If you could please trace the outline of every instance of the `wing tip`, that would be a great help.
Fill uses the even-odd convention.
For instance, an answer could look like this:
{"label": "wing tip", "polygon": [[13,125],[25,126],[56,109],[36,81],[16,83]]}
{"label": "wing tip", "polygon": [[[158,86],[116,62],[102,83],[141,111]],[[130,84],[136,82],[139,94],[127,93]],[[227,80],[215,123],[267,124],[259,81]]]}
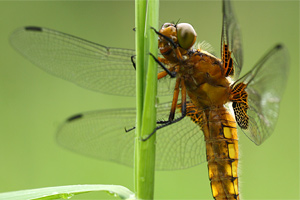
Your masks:
{"label": "wing tip", "polygon": [[285,46],[282,44],[278,44],[274,47],[277,49],[283,49]]}
{"label": "wing tip", "polygon": [[26,26],[25,29],[27,31],[35,31],[42,32],[42,28],[41,27],[33,26]]}
{"label": "wing tip", "polygon": [[79,119],[83,117],[83,114],[78,114],[70,117],[65,121],[70,122],[71,122],[75,120]]}

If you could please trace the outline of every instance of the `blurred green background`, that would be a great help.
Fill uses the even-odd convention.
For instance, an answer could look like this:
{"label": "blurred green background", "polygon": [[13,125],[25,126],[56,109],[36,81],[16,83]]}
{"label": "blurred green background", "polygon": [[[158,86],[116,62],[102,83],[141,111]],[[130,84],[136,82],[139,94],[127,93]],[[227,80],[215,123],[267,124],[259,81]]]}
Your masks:
{"label": "blurred green background", "polygon": [[[84,111],[110,108],[135,107],[135,98],[130,98],[105,95],[86,90],[66,81],[54,77],[39,69],[12,49],[8,40],[9,36],[14,29],[27,25],[35,25],[50,28],[81,37],[94,42],[113,47],[134,48],[134,1],[104,1],[84,2],[60,1],[50,2],[0,1],[0,70],[0,139],[0,192],[52,186],[79,184],[120,184],[133,190],[133,170],[127,167],[75,154],[58,146],[55,141],[55,133],[58,125],[68,116]],[[286,45],[290,53],[290,74],[287,84],[287,88],[281,104],[280,115],[274,134],[262,146],[257,146],[240,133],[240,192],[243,199],[299,199],[299,1],[233,1],[233,7],[241,27],[244,51],[244,67],[242,74],[248,71],[265,52],[277,43],[281,42]],[[219,56],[222,14],[221,9],[221,1],[160,1],[160,23],[174,21],[189,22],[194,26],[198,34],[198,41],[205,40],[211,44]],[[155,199],[212,199],[206,163],[187,170],[157,172],[155,179]],[[114,198],[102,193],[79,196],[73,199]]]}

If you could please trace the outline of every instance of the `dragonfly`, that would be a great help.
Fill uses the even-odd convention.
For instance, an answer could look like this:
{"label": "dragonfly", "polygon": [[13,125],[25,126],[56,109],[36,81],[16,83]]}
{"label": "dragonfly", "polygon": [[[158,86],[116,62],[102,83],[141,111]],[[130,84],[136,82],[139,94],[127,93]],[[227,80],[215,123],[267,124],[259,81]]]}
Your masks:
{"label": "dragonfly", "polygon": [[[289,69],[288,56],[288,50],[281,44],[277,44],[266,53],[245,76],[239,77],[243,64],[243,56],[239,25],[234,14],[230,1],[223,0],[223,20],[221,36],[221,55],[219,59],[210,52],[201,47],[197,48],[195,43],[197,35],[192,26],[186,23],[165,23],[159,31],[154,30],[158,36],[160,55],[156,60],[158,64],[158,97],[165,96],[170,97],[170,102],[164,102],[157,105],[157,119],[163,119],[158,122],[157,129],[164,130],[156,133],[156,170],[174,170],[192,167],[207,162],[213,199],[240,199],[238,181],[238,139],[237,130],[238,126],[252,142],[260,146],[273,132],[278,117],[279,105],[284,91]],[[50,74],[72,82],[82,87],[98,92],[115,95],[130,96],[135,96],[135,78],[136,74],[133,66],[135,55],[135,50],[109,47],[94,43],[81,38],[57,31],[41,27],[30,26],[20,28],[14,31],[10,38],[12,46],[34,64]],[[133,166],[134,160],[134,131],[125,132],[124,127],[134,127],[136,112],[135,108],[114,109],[85,112],[71,116],[59,126],[56,137],[59,144],[71,151],[96,158],[115,162],[129,166]]]}

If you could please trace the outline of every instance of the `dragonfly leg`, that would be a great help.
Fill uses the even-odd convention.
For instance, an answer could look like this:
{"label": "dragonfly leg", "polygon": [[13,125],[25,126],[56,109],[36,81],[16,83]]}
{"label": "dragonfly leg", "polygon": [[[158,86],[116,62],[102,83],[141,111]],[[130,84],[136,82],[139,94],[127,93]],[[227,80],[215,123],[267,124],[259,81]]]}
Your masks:
{"label": "dragonfly leg", "polygon": [[[169,117],[169,120],[165,121],[157,121],[156,124],[166,124],[173,120],[174,119],[175,111],[177,106],[177,102],[178,98],[179,90],[180,79],[178,79],[176,80],[176,84],[175,86],[173,98],[171,110]],[[167,75],[168,74],[164,71],[158,74],[158,79],[159,79]],[[135,127],[129,128],[128,130],[125,126],[125,132],[129,132],[135,129]],[[153,56],[152,53],[151,55]]]}
{"label": "dragonfly leg", "polygon": [[[165,127],[180,121],[181,120],[185,117],[187,112],[186,97],[186,88],[184,82],[184,80],[181,80],[179,77],[176,81],[176,86],[175,86],[173,98],[171,110],[168,121],[160,121],[160,123],[164,123],[160,126],[157,126],[152,133],[149,134],[146,138],[142,138],[142,141],[146,141],[147,140],[158,130]],[[179,87],[181,84],[181,92],[182,98],[181,107],[181,111],[182,115],[179,117],[175,119],[174,118],[175,112],[177,105],[178,96],[179,92]],[[175,105],[173,109],[173,104]]]}
{"label": "dragonfly leg", "polygon": [[[164,77],[168,74],[169,74],[171,78],[175,78],[176,76],[176,72],[174,71],[169,70],[171,69],[166,68],[164,64],[151,53],[150,54],[157,63],[162,67],[164,71],[159,73],[158,78],[159,79],[163,78]],[[133,55],[132,57],[131,55],[131,61],[135,70],[136,70],[136,64],[134,60],[134,59],[136,56],[137,55]]]}
{"label": "dragonfly leg", "polygon": [[173,98],[172,102],[171,109],[168,120],[160,121],[155,122],[158,124],[165,124],[169,123],[169,122],[174,120],[175,113],[177,106],[179,92],[180,80],[182,79],[178,78],[176,81],[175,87],[174,90]]}
{"label": "dragonfly leg", "polygon": [[[132,131],[133,129],[134,131],[136,127],[134,126],[128,129],[126,127],[124,128],[126,133]],[[156,124],[165,124],[171,122],[167,120],[168,121],[157,121]]]}
{"label": "dragonfly leg", "polygon": [[173,121],[174,119],[176,109],[178,100],[179,90],[180,85],[181,81],[181,78],[177,78],[174,90],[173,98],[172,102],[171,109],[169,116],[168,121]]}
{"label": "dragonfly leg", "polygon": [[175,78],[176,76],[176,72],[175,71],[171,71],[167,68],[165,67],[163,63],[158,60],[151,52],[150,54],[157,64],[159,64],[165,72],[169,75],[170,75],[171,78]]}
{"label": "dragonfly leg", "polygon": [[134,61],[134,59],[136,56],[137,55],[133,55],[132,57],[131,55],[131,61],[135,70],[136,70],[136,65]]}
{"label": "dragonfly leg", "polygon": [[136,127],[134,125],[134,127],[127,129],[126,128],[125,126],[125,131],[126,133],[131,131],[135,129]]}
{"label": "dragonfly leg", "polygon": [[172,45],[176,50],[177,46],[174,41],[170,38],[164,35],[158,31],[153,27],[150,28],[153,29],[157,35],[161,36],[162,37],[172,44]]}

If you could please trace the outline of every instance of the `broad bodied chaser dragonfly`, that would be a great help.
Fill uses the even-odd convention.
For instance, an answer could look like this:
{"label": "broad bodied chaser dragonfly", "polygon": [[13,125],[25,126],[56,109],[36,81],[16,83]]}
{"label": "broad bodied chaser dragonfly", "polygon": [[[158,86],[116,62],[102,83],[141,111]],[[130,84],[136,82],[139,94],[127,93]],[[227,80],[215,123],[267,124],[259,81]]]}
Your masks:
{"label": "broad bodied chaser dragonfly", "polygon": [[[272,133],[278,117],[279,104],[284,90],[289,70],[287,49],[282,45],[278,44],[265,54],[248,73],[239,78],[243,63],[243,55],[239,28],[229,0],[223,0],[223,21],[221,39],[221,59],[201,47],[197,48],[195,43],[197,35],[193,27],[186,23],[165,23],[159,31],[154,30],[158,36],[160,57],[154,58],[158,64],[159,74],[158,96],[170,95],[170,102],[157,104],[157,119],[164,119],[159,122],[157,128],[164,130],[156,133],[156,170],[169,170],[189,168],[204,162],[208,163],[208,172],[214,199],[240,199],[238,181],[238,160],[239,156],[237,126],[245,133],[247,137],[257,145],[262,144]],[[108,47],[101,45],[67,34],[45,28],[31,26],[18,29],[10,36],[11,43],[14,48],[42,69],[49,73],[74,83],[82,87],[99,92],[116,95],[135,96],[135,89],[134,50]],[[63,146],[71,150],[82,154],[131,166],[133,162],[134,135],[133,131],[125,132],[124,128],[134,127],[135,121],[135,109],[126,109],[106,110],[87,112],[75,115],[66,120],[59,128],[57,135],[57,141]]]}

